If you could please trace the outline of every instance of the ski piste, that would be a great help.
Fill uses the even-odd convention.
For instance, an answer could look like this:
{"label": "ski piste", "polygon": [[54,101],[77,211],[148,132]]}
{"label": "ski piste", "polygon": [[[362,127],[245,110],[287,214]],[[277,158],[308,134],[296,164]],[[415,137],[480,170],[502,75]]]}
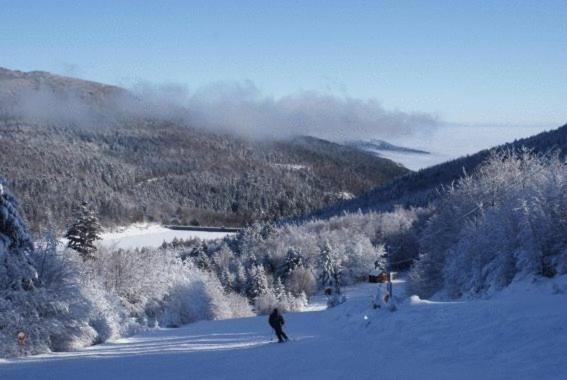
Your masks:
{"label": "ski piste", "polygon": [[[279,344],[268,330],[267,316],[199,322],[175,329],[157,329],[73,352],[51,354],[0,361],[1,380],[71,379],[92,380],[137,379],[141,380],[202,378],[207,379],[369,379],[378,376],[387,379],[453,379],[457,378],[540,379],[562,379],[567,372],[563,349],[567,334],[564,323],[567,312],[567,277],[563,276],[548,283],[519,282],[493,299],[457,302],[438,302],[403,296],[395,313],[379,309],[372,309],[368,299],[376,292],[375,284],[362,284],[344,289],[348,301],[331,309],[325,309],[325,296],[316,296],[306,312],[285,313],[286,331],[293,336],[288,344]],[[394,294],[403,295],[403,280],[394,280]]]}

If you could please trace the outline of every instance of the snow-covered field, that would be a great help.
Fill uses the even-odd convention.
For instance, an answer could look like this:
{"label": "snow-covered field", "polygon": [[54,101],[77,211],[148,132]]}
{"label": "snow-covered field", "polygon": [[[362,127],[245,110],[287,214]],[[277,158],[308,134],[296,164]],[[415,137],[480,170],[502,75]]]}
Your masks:
{"label": "snow-covered field", "polygon": [[[372,310],[368,304],[376,285],[364,284],[348,289],[346,303],[333,309],[323,310],[320,296],[306,312],[287,314],[285,328],[293,342],[276,345],[265,316],[229,320],[201,322],[176,329],[158,329],[120,340],[71,353],[60,353],[0,361],[0,380],[50,379],[56,380],[75,379],[139,379],[392,379],[567,379],[567,276],[563,277],[540,283],[519,282],[491,299],[451,303],[422,301],[417,298],[401,299],[398,311]],[[403,283],[396,282],[394,293],[401,294]]]}
{"label": "snow-covered field", "polygon": [[112,232],[106,232],[101,235],[102,239],[100,243],[104,246],[109,247],[128,249],[147,247],[158,247],[164,242],[170,242],[176,239],[185,239],[198,238],[207,240],[223,238],[231,233],[219,232],[185,231],[181,230],[172,230],[156,224],[135,224]]}

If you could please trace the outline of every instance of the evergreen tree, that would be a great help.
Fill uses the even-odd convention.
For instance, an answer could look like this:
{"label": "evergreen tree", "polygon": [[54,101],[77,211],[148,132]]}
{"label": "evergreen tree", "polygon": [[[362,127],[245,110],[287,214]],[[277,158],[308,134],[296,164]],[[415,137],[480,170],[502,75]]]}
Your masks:
{"label": "evergreen tree", "polygon": [[388,257],[383,246],[379,244],[376,248],[376,258],[373,264],[374,265],[374,269],[380,271],[385,271],[387,267],[387,257]]}
{"label": "evergreen tree", "polygon": [[257,255],[251,254],[249,255],[248,255],[245,261],[245,264],[248,269],[250,269],[255,267],[260,264],[258,260],[256,256]]}
{"label": "evergreen tree", "polygon": [[280,277],[277,277],[274,283],[273,291],[275,296],[278,301],[282,301],[283,300],[285,295],[286,295],[286,290],[284,286]]}
{"label": "evergreen tree", "polygon": [[15,290],[15,291],[24,290],[30,290],[34,288],[37,277],[37,273],[30,260],[30,255],[33,250],[33,245],[28,234],[26,226],[20,214],[20,210],[18,202],[9,192],[5,191],[0,181],[0,297],[4,291]]}
{"label": "evergreen tree", "polygon": [[77,214],[77,218],[65,235],[68,240],[68,247],[78,251],[83,260],[95,260],[95,253],[97,249],[93,242],[101,239],[100,234],[102,232],[102,228],[94,212],[89,209],[87,202],[82,202]]}
{"label": "evergreen tree", "polygon": [[238,262],[237,266],[236,267],[236,271],[234,284],[234,288],[237,292],[242,294],[246,292],[247,280],[246,272],[244,267],[241,262]]}
{"label": "evergreen tree", "polygon": [[254,252],[254,247],[256,247],[259,242],[263,240],[261,234],[261,227],[259,223],[255,223],[250,226],[240,231],[237,237],[237,253],[243,256],[252,255]]}
{"label": "evergreen tree", "polygon": [[203,240],[192,249],[189,256],[196,267],[202,270],[210,271],[212,265],[211,260],[209,256],[207,244]]}
{"label": "evergreen tree", "polygon": [[304,261],[303,257],[299,251],[293,248],[289,248],[287,252],[285,261],[282,267],[281,271],[281,275],[284,279],[289,279],[293,273],[296,269],[303,266]]}
{"label": "evergreen tree", "polygon": [[260,231],[260,235],[263,240],[265,240],[267,239],[276,232],[276,230],[273,224],[269,222],[265,224],[264,224],[261,229]]}
{"label": "evergreen tree", "polygon": [[247,296],[252,300],[253,300],[259,296],[266,293],[268,289],[268,283],[264,267],[258,264],[250,268],[248,276]]}
{"label": "evergreen tree", "polygon": [[232,275],[229,270],[228,268],[223,268],[225,269],[222,269],[218,276],[221,283],[226,293],[232,292],[233,288],[233,282]]}
{"label": "evergreen tree", "polygon": [[319,276],[319,280],[320,284],[324,287],[331,285],[332,274],[334,269],[333,268],[333,262],[331,254],[331,248],[328,242],[325,242],[321,249],[319,259],[321,268],[321,272]]}
{"label": "evergreen tree", "polygon": [[333,287],[336,293],[339,294],[341,293],[341,268],[340,264],[329,243],[325,242],[321,249],[320,258],[321,269],[321,273],[319,277],[320,282],[323,287],[327,287],[329,286]]}

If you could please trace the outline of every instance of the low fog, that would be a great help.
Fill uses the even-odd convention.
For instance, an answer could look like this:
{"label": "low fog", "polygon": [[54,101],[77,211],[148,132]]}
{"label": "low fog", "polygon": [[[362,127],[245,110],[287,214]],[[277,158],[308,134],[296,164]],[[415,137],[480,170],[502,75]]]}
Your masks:
{"label": "low fog", "polygon": [[183,115],[191,125],[218,131],[228,131],[251,137],[264,138],[282,138],[298,135],[309,135],[338,140],[411,135],[417,132],[427,132],[438,125],[437,118],[428,114],[386,110],[376,99],[360,99],[312,91],[305,91],[278,98],[264,94],[250,81],[243,82],[219,82],[191,91],[180,85],[162,85],[138,84],[132,88],[132,92],[152,105],[156,114],[180,117],[180,109],[187,113]]}
{"label": "low fog", "polygon": [[4,114],[21,117],[33,121],[72,125],[88,128],[108,127],[126,118],[157,118],[181,122],[193,127],[203,128],[218,132],[228,132],[254,138],[284,138],[299,135],[310,135],[335,140],[350,140],[364,138],[390,138],[413,135],[419,132],[428,132],[439,124],[437,118],[428,114],[386,110],[376,99],[359,99],[341,95],[311,91],[299,92],[280,98],[264,94],[251,81],[237,82],[218,82],[193,90],[177,84],[158,85],[146,83],[138,83],[127,90],[43,73],[18,73],[16,78],[12,75],[0,79],[0,105]]}

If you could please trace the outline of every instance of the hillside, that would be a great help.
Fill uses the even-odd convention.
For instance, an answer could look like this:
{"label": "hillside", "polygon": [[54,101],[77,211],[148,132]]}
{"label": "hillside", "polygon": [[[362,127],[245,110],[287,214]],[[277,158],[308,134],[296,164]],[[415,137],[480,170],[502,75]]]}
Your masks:
{"label": "hillside", "polygon": [[430,152],[418,149],[411,148],[395,145],[383,140],[375,139],[371,139],[369,140],[362,140],[347,142],[346,145],[355,147],[361,150],[368,151],[375,153],[379,155],[385,152],[396,152],[412,154],[430,154]]}
{"label": "hillside", "polygon": [[544,132],[531,137],[522,139],[450,161],[415,172],[410,173],[393,181],[385,186],[380,186],[355,199],[343,201],[314,213],[313,216],[325,218],[340,214],[345,211],[354,212],[360,210],[364,212],[371,211],[391,210],[395,205],[412,206],[424,206],[432,200],[438,198],[442,191],[442,186],[448,186],[466,173],[471,173],[494,152],[509,150],[519,151],[525,147],[537,154],[552,154],[556,153],[563,157],[567,154],[567,124],[557,129]]}
{"label": "hillside", "polygon": [[0,164],[0,174],[21,200],[25,215],[34,230],[41,226],[66,224],[79,200],[86,200],[95,207],[105,225],[112,225],[145,220],[161,222],[238,225],[257,219],[272,219],[284,216],[296,216],[331,204],[341,198],[359,195],[409,171],[386,159],[326,141],[309,137],[294,138],[283,141],[249,140],[226,133],[212,132],[193,124],[180,107],[160,107],[147,103],[121,88],[39,72],[23,73],[0,68],[0,139],[4,141]]}

